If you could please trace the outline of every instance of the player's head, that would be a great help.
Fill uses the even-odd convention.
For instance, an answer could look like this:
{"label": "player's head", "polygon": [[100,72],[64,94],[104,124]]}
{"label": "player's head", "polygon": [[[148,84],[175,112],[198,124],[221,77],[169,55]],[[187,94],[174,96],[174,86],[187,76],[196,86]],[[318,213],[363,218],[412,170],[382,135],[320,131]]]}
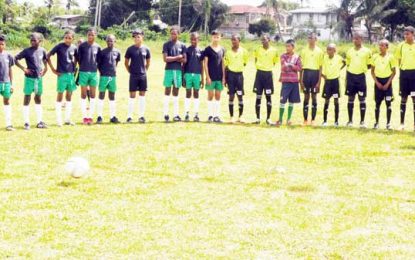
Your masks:
{"label": "player's head", "polygon": [[134,41],[136,45],[141,45],[143,41],[144,37],[144,34],[143,30],[139,29],[135,29],[132,33],[132,37],[134,38]]}
{"label": "player's head", "polygon": [[199,34],[197,32],[193,32],[190,34],[190,38],[191,44],[194,48],[195,47],[198,45],[199,39]]}
{"label": "player's head", "polygon": [[268,48],[268,46],[269,48],[270,38],[269,34],[263,34],[261,37],[261,41],[264,48]]}
{"label": "player's head", "polygon": [[405,26],[404,33],[404,37],[406,42],[408,42],[412,43],[414,41],[414,37],[415,29],[413,26],[407,26],[406,28]]}
{"label": "player's head", "polygon": [[356,47],[361,47],[363,40],[363,35],[361,33],[357,32],[356,31],[353,35],[353,42]]}
{"label": "player's head", "polygon": [[87,32],[87,39],[89,43],[90,41],[90,43],[95,41],[95,36],[96,38],[97,33],[96,29],[93,27],[92,27],[88,29]]}
{"label": "player's head", "polygon": [[335,52],[336,54],[336,49],[337,47],[335,43],[331,43],[327,45],[327,53],[330,57],[334,56]]}
{"label": "player's head", "polygon": [[285,44],[286,48],[286,52],[289,53],[293,53],[293,52],[295,48],[295,41],[292,39],[288,39],[290,40],[287,40]]}
{"label": "player's head", "polygon": [[213,30],[211,33],[211,37],[212,43],[214,43],[218,44],[220,41],[222,36],[220,32],[217,30]]}
{"label": "player's head", "polygon": [[42,34],[35,32],[30,35],[30,42],[31,46],[37,48],[35,47],[39,47],[40,43],[42,42],[43,38]]}
{"label": "player's head", "polygon": [[317,41],[317,35],[313,32],[312,32],[308,34],[307,38],[309,46],[315,46],[315,45]]}
{"label": "player's head", "polygon": [[238,34],[233,34],[231,37],[231,41],[233,49],[234,48],[239,48],[241,39],[241,36]]}
{"label": "player's head", "polygon": [[0,51],[4,51],[5,50],[7,38],[6,35],[2,34],[0,34]]}
{"label": "player's head", "polygon": [[381,40],[380,40],[378,44],[379,44],[379,50],[381,54],[385,54],[387,51],[389,47],[389,41],[387,39],[383,39]]}
{"label": "player's head", "polygon": [[115,35],[111,34],[109,34],[106,38],[107,47],[109,48],[113,48],[115,44],[116,40],[116,39]]}
{"label": "player's head", "polygon": [[180,33],[180,30],[178,26],[172,26],[170,30],[170,36],[172,41],[177,41]]}
{"label": "player's head", "polygon": [[68,45],[71,45],[74,39],[75,33],[71,30],[67,30],[66,32],[65,30],[64,37],[64,43]]}

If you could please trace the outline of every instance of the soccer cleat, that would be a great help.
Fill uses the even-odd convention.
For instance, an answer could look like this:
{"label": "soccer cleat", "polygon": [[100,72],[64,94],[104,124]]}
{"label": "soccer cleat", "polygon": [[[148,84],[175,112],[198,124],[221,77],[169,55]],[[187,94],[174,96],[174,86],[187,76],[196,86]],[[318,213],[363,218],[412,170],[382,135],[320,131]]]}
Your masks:
{"label": "soccer cleat", "polygon": [[213,120],[213,122],[218,123],[223,123],[223,121],[218,117],[214,117]]}
{"label": "soccer cleat", "polygon": [[186,113],[184,121],[187,122],[191,121],[190,120],[190,118],[189,113]]}
{"label": "soccer cleat", "polygon": [[93,120],[94,119],[90,118],[88,120],[88,125],[92,125],[93,124]]}
{"label": "soccer cleat", "polygon": [[360,124],[360,128],[363,129],[367,129],[367,127],[365,123],[365,122],[362,121]]}
{"label": "soccer cleat", "polygon": [[180,117],[181,116],[175,116],[173,119],[174,122],[178,122],[182,121]]}
{"label": "soccer cleat", "polygon": [[63,125],[63,123],[61,122],[57,122],[57,126],[59,127],[62,127]]}
{"label": "soccer cleat", "polygon": [[231,117],[229,121],[229,122],[233,124],[237,122],[236,121],[234,117]]}
{"label": "soccer cleat", "polygon": [[247,122],[241,117],[239,117],[237,121],[237,122],[243,124]]}
{"label": "soccer cleat", "polygon": [[311,122],[311,126],[316,126],[316,124],[314,120],[312,121]]}
{"label": "soccer cleat", "polygon": [[305,120],[302,125],[303,126],[308,126],[309,124],[307,120]]}
{"label": "soccer cleat", "polygon": [[164,119],[167,124],[170,120],[169,115],[165,115],[164,118]]}
{"label": "soccer cleat", "polygon": [[196,114],[193,119],[194,122],[199,122],[200,120],[199,116]]}
{"label": "soccer cleat", "polygon": [[346,127],[351,127],[349,128],[353,127],[353,122],[349,121],[346,125]]}
{"label": "soccer cleat", "polygon": [[138,122],[142,124],[146,123],[146,119],[144,117],[140,117],[138,121]]}
{"label": "soccer cleat", "polygon": [[394,129],[393,128],[391,124],[390,123],[386,125],[386,129],[390,131]]}
{"label": "soccer cleat", "polygon": [[323,122],[322,125],[322,127],[327,127],[328,125],[328,123],[327,122]]}
{"label": "soccer cleat", "polygon": [[282,124],[282,122],[278,120],[279,121],[276,121],[275,125],[276,127],[280,127]]}
{"label": "soccer cleat", "polygon": [[83,118],[83,124],[86,125],[87,125],[89,121],[88,118]]}
{"label": "soccer cleat", "polygon": [[271,126],[275,126],[276,123],[273,122],[269,119],[267,119],[266,122],[267,125]]}
{"label": "soccer cleat", "polygon": [[13,131],[16,129],[12,128],[14,127],[10,125],[6,127],[6,131]]}
{"label": "soccer cleat", "polygon": [[24,126],[24,130],[30,130],[30,125],[27,123],[25,123]]}
{"label": "soccer cleat", "polygon": [[288,120],[290,121],[287,121],[287,126],[292,126],[292,121]]}
{"label": "soccer cleat", "polygon": [[379,124],[377,123],[375,123],[373,128],[374,130],[378,130],[379,128]]}
{"label": "soccer cleat", "polygon": [[46,123],[45,123],[41,121],[41,122],[38,123],[37,126],[38,129],[46,129],[47,127]]}
{"label": "soccer cleat", "polygon": [[132,123],[132,118],[128,118],[126,121],[126,123]]}
{"label": "soccer cleat", "polygon": [[117,117],[113,116],[115,117],[113,117],[110,119],[110,123],[117,124],[121,123],[120,122]]}
{"label": "soccer cleat", "polygon": [[400,131],[404,131],[405,127],[405,125],[403,124],[401,124],[398,129]]}
{"label": "soccer cleat", "polygon": [[70,126],[75,126],[75,123],[74,123],[70,121],[67,121],[66,120],[65,125]]}
{"label": "soccer cleat", "polygon": [[336,128],[339,127],[339,123],[337,122],[335,122],[334,124],[334,128],[335,126]]}
{"label": "soccer cleat", "polygon": [[253,124],[257,124],[258,126],[261,122],[260,119],[256,119],[256,120],[251,123]]}
{"label": "soccer cleat", "polygon": [[98,124],[102,124],[103,122],[103,118],[100,116],[98,116],[96,123]]}
{"label": "soccer cleat", "polygon": [[208,117],[208,121],[209,123],[213,122],[213,117],[211,116]]}

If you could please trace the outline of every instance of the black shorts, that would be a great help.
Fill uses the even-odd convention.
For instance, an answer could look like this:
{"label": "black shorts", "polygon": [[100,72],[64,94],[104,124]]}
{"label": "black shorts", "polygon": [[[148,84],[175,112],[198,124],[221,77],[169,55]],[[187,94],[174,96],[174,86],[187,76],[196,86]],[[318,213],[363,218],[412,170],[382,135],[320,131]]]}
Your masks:
{"label": "black shorts", "polygon": [[303,79],[304,89],[304,93],[308,94],[312,93],[313,94],[318,93],[318,88],[317,90],[316,86],[319,81],[319,78],[320,74],[319,70],[311,70],[305,69],[303,72]]}
{"label": "black shorts", "polygon": [[237,94],[239,96],[244,95],[244,79],[243,74],[242,72],[238,73],[233,72],[231,71],[227,71],[227,75],[226,80],[228,87],[228,93],[229,95],[233,95]]}
{"label": "black shorts", "polygon": [[325,80],[325,83],[322,96],[324,98],[332,98],[330,97],[336,98],[340,98],[340,88],[339,79],[337,78],[338,79]]}
{"label": "black shorts", "polygon": [[143,91],[147,91],[147,78],[146,76],[130,75],[129,86],[129,90],[130,92]]}
{"label": "black shorts", "polygon": [[[381,89],[377,88],[376,83],[374,87],[375,89],[375,100],[376,102],[380,102],[384,100],[387,101],[393,101],[394,97],[393,96],[393,90],[392,85],[386,90],[379,90]],[[383,85],[387,83],[389,79],[390,78],[377,78],[378,81]]]}
{"label": "black shorts", "polygon": [[299,83],[282,83],[280,102],[281,104],[285,104],[288,100],[289,103],[300,103],[301,101],[299,87]]}
{"label": "black shorts", "polygon": [[415,97],[415,70],[400,70],[400,96],[403,97],[412,96],[410,97]]}
{"label": "black shorts", "polygon": [[270,95],[274,94],[274,88],[272,71],[265,71],[257,70],[254,86],[253,91],[255,93],[258,95],[262,95],[263,93],[266,95]]}
{"label": "black shorts", "polygon": [[360,97],[366,97],[367,95],[367,89],[366,78],[365,74],[353,74],[349,72],[347,72],[346,79],[346,90],[345,94],[348,96],[355,96],[356,94]]}

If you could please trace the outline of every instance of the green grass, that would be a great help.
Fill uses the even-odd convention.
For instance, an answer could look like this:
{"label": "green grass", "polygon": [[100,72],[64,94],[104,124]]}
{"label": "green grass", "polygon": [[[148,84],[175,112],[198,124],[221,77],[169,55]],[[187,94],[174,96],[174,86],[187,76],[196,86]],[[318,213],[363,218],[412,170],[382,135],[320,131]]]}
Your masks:
{"label": "green grass", "polygon": [[[163,73],[160,51],[151,44],[154,56],[152,67],[149,73],[150,83],[147,118],[151,120],[150,124],[82,126],[58,128],[54,126],[55,76],[49,73],[46,77],[44,104],[46,122],[50,124],[50,129],[43,131],[35,129],[26,132],[21,129],[22,75],[16,71],[16,92],[12,100],[14,111],[14,124],[20,129],[11,133],[0,131],[1,144],[0,159],[0,257],[44,259],[53,258],[235,258],[283,259],[292,258],[366,259],[371,258],[413,258],[415,254],[415,177],[412,163],[415,158],[415,143],[413,132],[392,132],[339,128],[283,127],[278,129],[260,125],[223,125],[186,123],[168,124],[161,123],[162,92],[161,81]],[[67,176],[63,171],[63,164],[74,154],[89,158],[93,170],[86,178],[77,180]],[[128,77],[121,65],[119,71],[118,113],[122,121],[126,119],[126,106]],[[254,119],[254,96],[251,92],[255,68],[251,62],[246,71],[246,120]],[[367,122],[373,123],[374,114],[373,88],[369,87]],[[79,90],[74,97],[74,120],[80,121]],[[346,123],[346,98],[341,99],[341,122]],[[398,126],[399,102],[394,102],[393,123]],[[297,125],[302,121],[300,107],[295,107],[294,121]],[[277,116],[278,93],[274,98],[274,110],[273,119]],[[206,118],[206,102],[201,102],[202,119]],[[227,115],[225,94],[221,114]],[[412,116],[408,109],[408,129],[412,124]],[[382,106],[382,127],[385,123],[385,108]],[[332,123],[333,114],[331,105],[329,117]],[[4,124],[3,113],[0,113],[0,123]],[[206,92],[200,97],[206,101]],[[35,119],[33,108],[30,116]]]}

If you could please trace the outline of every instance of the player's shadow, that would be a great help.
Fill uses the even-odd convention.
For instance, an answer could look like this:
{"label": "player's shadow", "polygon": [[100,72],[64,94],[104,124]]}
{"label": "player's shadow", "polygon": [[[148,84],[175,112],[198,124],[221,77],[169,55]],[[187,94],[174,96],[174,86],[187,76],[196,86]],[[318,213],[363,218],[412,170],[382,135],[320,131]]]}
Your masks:
{"label": "player's shadow", "polygon": [[75,187],[77,186],[77,183],[76,182],[66,181],[62,181],[58,183],[57,186],[66,188]]}

